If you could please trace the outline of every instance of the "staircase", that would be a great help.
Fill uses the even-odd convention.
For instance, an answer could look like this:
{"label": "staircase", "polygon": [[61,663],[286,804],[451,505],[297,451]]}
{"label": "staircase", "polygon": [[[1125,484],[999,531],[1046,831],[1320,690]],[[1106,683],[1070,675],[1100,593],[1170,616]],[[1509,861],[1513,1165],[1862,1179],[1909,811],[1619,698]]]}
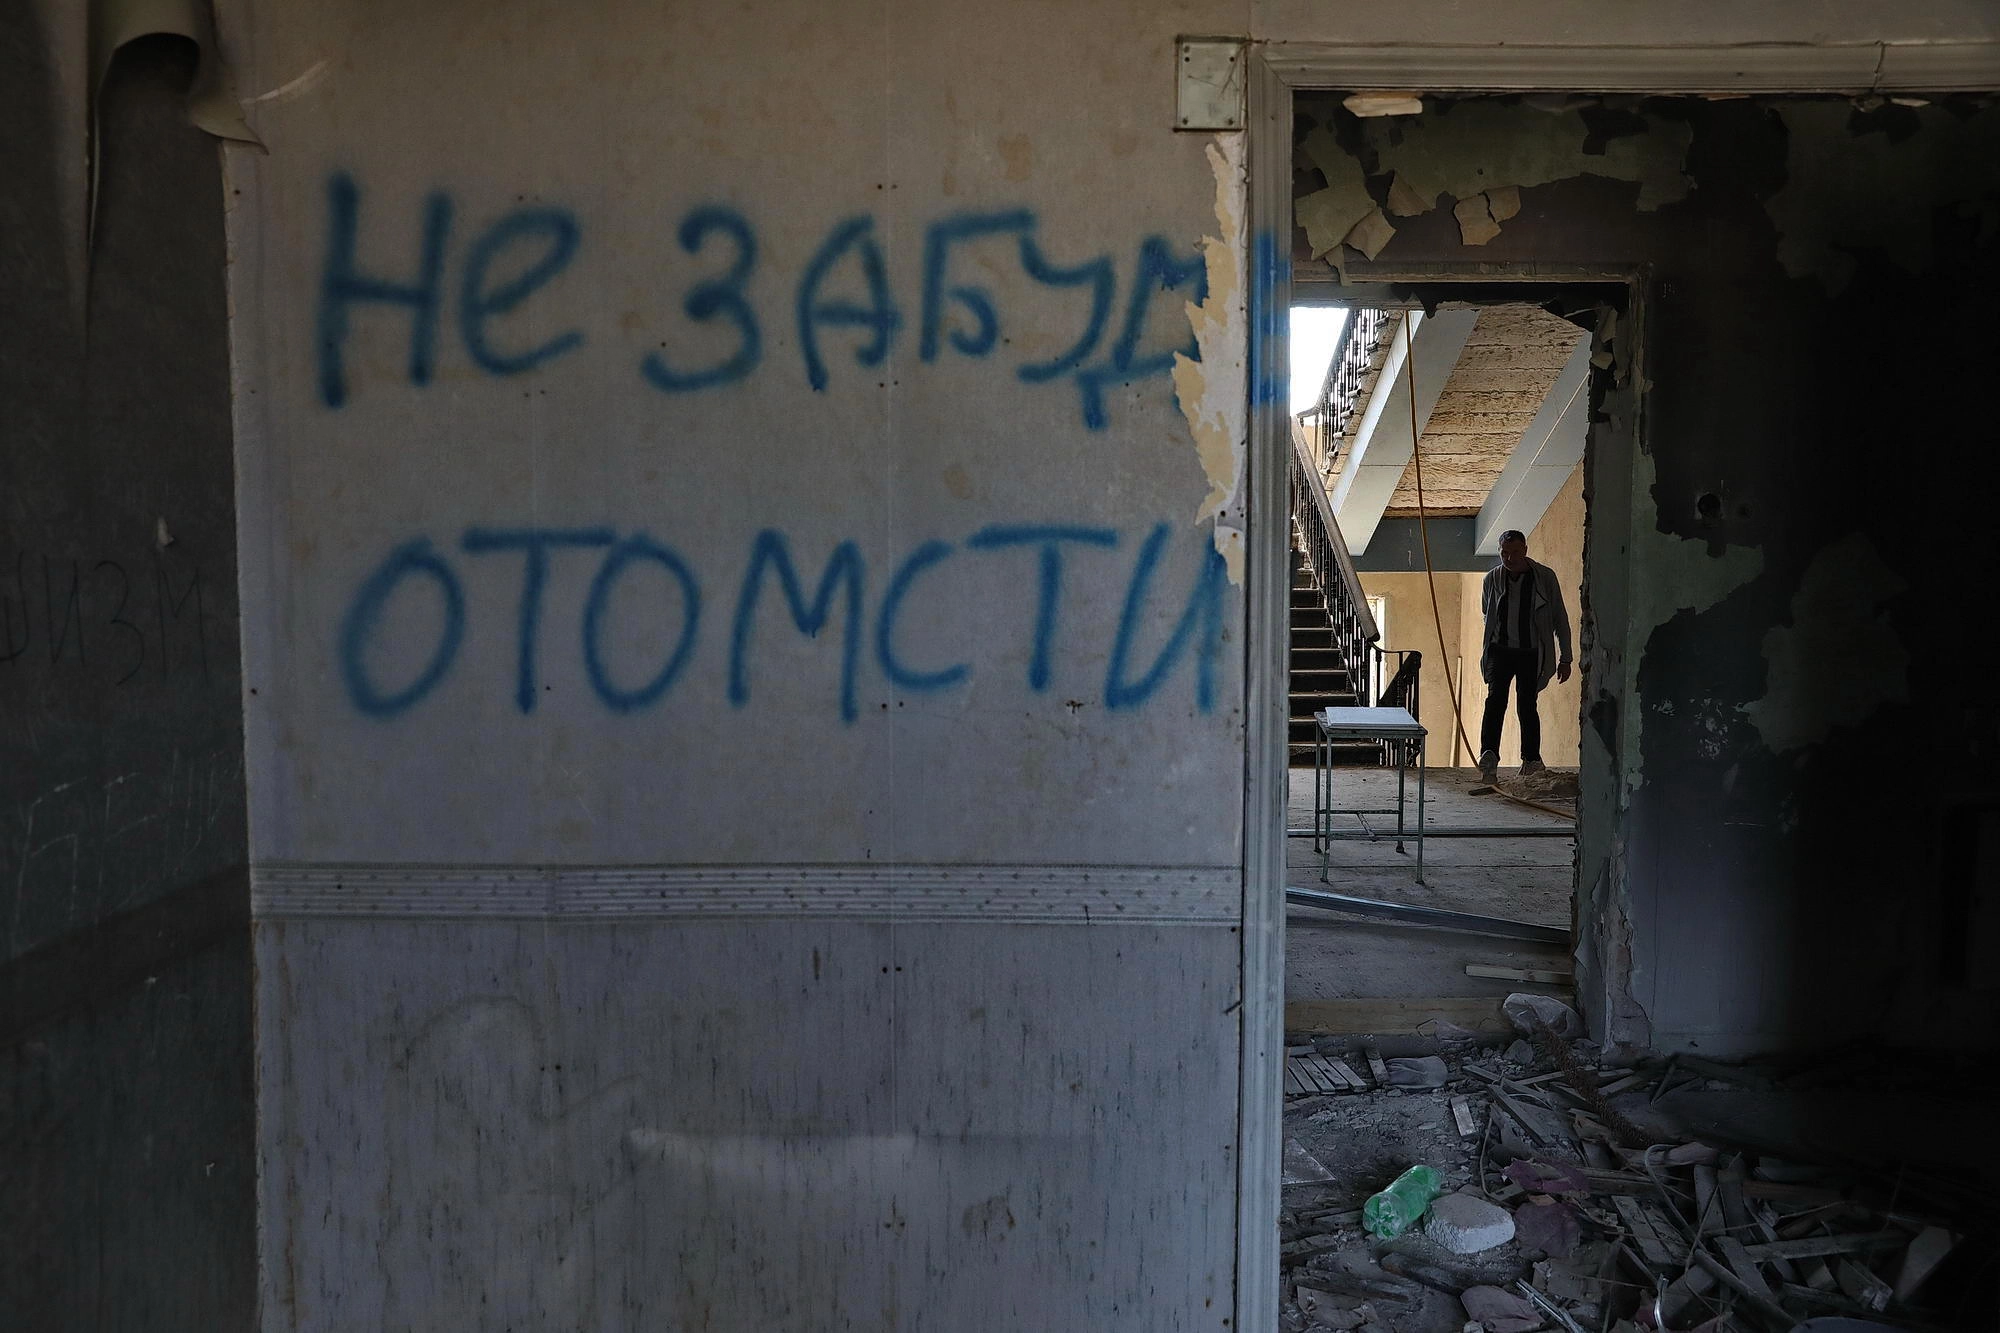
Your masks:
{"label": "staircase", "polygon": [[[1289,599],[1288,763],[1308,767],[1314,762],[1315,712],[1333,706],[1396,706],[1417,714],[1420,653],[1383,649],[1350,553],[1341,535],[1323,482],[1297,421],[1293,423],[1290,479],[1291,573]],[[1350,410],[1359,377],[1352,364],[1370,351],[1365,339],[1346,337],[1333,359],[1320,415],[1334,420]],[[1335,744],[1331,761],[1337,764],[1381,764],[1392,758],[1386,742],[1350,742]],[[1377,698],[1372,685],[1379,667],[1390,669]]]}
{"label": "staircase", "polygon": [[[1292,551],[1292,574],[1290,595],[1288,748],[1290,765],[1310,767],[1313,763],[1314,713],[1328,707],[1357,705],[1364,701],[1351,683],[1344,651],[1336,641],[1336,633],[1324,599],[1297,541]],[[1337,747],[1336,762],[1373,762],[1375,746],[1366,744]]]}

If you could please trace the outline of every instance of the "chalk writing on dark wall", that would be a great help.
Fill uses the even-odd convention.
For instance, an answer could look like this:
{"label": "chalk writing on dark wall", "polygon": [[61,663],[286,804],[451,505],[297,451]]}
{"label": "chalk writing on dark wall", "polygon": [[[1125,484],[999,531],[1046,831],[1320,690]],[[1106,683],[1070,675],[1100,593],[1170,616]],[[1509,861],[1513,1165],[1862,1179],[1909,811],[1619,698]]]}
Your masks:
{"label": "chalk writing on dark wall", "polygon": [[[432,192],[415,211],[372,206],[350,174],[330,176],[315,333],[318,391],[326,407],[341,408],[358,388],[348,348],[357,320],[404,319],[408,341],[401,376],[410,386],[426,386],[435,375],[449,326],[469,363],[490,376],[508,377],[590,354],[629,356],[635,379],[671,396],[698,393],[744,381],[766,366],[773,320],[788,321],[798,374],[813,391],[826,391],[848,363],[865,372],[881,365],[912,323],[905,299],[892,289],[884,231],[870,214],[834,222],[796,275],[769,274],[755,223],[736,209],[707,203],[681,215],[661,256],[692,270],[676,312],[705,350],[700,356],[599,349],[600,331],[570,327],[524,340],[509,319],[556,282],[588,246],[587,230],[571,210],[540,205],[517,208],[459,238],[459,208],[448,192]],[[996,360],[1006,345],[1006,309],[991,289],[964,276],[1009,254],[1027,280],[1062,297],[1073,310],[1074,340],[1053,356],[1014,362],[1002,370],[1028,386],[1072,383],[1080,421],[1092,431],[1107,427],[1109,389],[1170,373],[1175,353],[1199,356],[1180,316],[1181,302],[1206,299],[1206,269],[1199,253],[1180,253],[1163,237],[1147,235],[1124,265],[1109,254],[1064,264],[1046,249],[1039,216],[1028,208],[950,214],[922,227],[922,275],[914,313],[917,361],[930,365],[946,355]],[[772,289],[789,290],[789,301],[772,299]]]}
{"label": "chalk writing on dark wall", "polygon": [[68,674],[83,673],[110,685],[125,685],[148,674],[164,678],[195,671],[207,680],[210,668],[204,589],[200,570],[157,554],[136,559],[60,557],[18,549],[0,556],[0,687],[37,667]]}
{"label": "chalk writing on dark wall", "polygon": [[[872,667],[897,692],[931,694],[962,687],[977,673],[972,660],[911,661],[904,631],[925,618],[927,589],[954,560],[1033,562],[1033,606],[1013,617],[994,607],[990,642],[1018,634],[1028,693],[1046,693],[1080,652],[1109,663],[1094,685],[1111,711],[1136,708],[1155,698],[1187,665],[1196,707],[1205,714],[1215,707],[1227,593],[1226,568],[1204,536],[1198,566],[1186,586],[1170,587],[1162,571],[1174,528],[1161,522],[1134,542],[1114,529],[1056,524],[995,525],[979,529],[958,542],[927,539],[888,564],[882,581],[857,542],[841,541],[816,562],[801,557],[784,531],[766,528],[751,537],[737,577],[728,580],[722,697],[734,708],[751,707],[757,694],[759,645],[788,632],[830,645],[831,707],[848,724],[856,720],[862,675]],[[537,710],[543,652],[576,651],[595,700],[614,713],[640,712],[670,695],[686,679],[708,624],[708,584],[696,562],[649,533],[606,528],[472,527],[448,545],[421,535],[398,544],[356,585],[338,627],[334,649],[347,698],[364,715],[391,719],[417,706],[460,669],[471,613],[461,570],[467,562],[512,558],[521,572],[512,626],[511,700],[523,715]],[[1081,560],[1106,562],[1125,585],[1116,625],[1071,624],[1064,613],[1067,573]],[[645,612],[646,637],[657,657],[638,672],[613,665],[607,646],[622,630],[620,588],[642,574],[670,600]],[[566,558],[596,561],[580,605],[551,607],[548,586],[552,563]],[[1161,608],[1176,613],[1162,643],[1157,629]],[[391,607],[430,609],[404,615],[389,629]],[[410,641],[382,651],[392,633]]]}

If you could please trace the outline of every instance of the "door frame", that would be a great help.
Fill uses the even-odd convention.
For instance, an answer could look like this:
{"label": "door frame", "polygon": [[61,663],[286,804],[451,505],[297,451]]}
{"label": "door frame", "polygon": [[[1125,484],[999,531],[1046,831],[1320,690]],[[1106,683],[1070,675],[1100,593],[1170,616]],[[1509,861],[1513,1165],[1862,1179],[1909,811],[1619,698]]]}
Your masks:
{"label": "door frame", "polygon": [[[1277,1327],[1283,1044],[1285,820],[1288,791],[1285,677],[1289,434],[1281,368],[1288,364],[1294,93],[1326,90],[1415,89],[1426,93],[1863,94],[1882,92],[1924,93],[2000,90],[2000,42],[1731,46],[1511,46],[1347,45],[1259,40],[1245,46],[1249,262],[1249,437],[1247,444],[1246,728],[1235,1330],[1258,1333]],[[1614,858],[1607,873],[1622,874]]]}

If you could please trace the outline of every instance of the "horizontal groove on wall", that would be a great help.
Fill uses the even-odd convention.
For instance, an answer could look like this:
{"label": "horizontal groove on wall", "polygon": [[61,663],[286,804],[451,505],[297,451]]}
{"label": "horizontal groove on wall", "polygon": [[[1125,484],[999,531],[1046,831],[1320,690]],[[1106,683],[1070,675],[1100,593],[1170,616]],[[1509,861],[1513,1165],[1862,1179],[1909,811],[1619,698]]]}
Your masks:
{"label": "horizontal groove on wall", "polygon": [[1236,866],[887,865],[868,864],[578,867],[467,865],[265,863],[251,868],[251,911],[258,920],[325,918],[575,920],[694,920],[816,918],[918,922],[932,921],[1073,924],[1235,923],[1240,918],[1242,871]]}

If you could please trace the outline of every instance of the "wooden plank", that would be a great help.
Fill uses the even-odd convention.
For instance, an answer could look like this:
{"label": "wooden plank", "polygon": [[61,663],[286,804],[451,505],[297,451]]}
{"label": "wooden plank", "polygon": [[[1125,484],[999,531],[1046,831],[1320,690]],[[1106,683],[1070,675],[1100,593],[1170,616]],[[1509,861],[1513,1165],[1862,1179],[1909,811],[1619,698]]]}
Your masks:
{"label": "wooden plank", "polygon": [[1741,1179],[1739,1189],[1741,1197],[1771,1201],[1819,1205],[1840,1202],[1844,1197],[1840,1191],[1824,1187],[1749,1179]]}
{"label": "wooden plank", "polygon": [[1528,1105],[1495,1086],[1491,1094],[1523,1127],[1531,1138],[1539,1147],[1557,1139],[1573,1142],[1574,1138],[1562,1123],[1558,1114],[1543,1108]]}
{"label": "wooden plank", "polygon": [[1716,1168],[1708,1165],[1697,1165],[1693,1168],[1696,1202],[1696,1228],[1698,1237],[1704,1238],[1719,1231],[1722,1223],[1721,1206]]}
{"label": "wooden plank", "polygon": [[1634,1195],[1650,1193],[1655,1188],[1646,1177],[1618,1170],[1586,1167],[1584,1172],[1593,1193],[1613,1195],[1629,1194]]}
{"label": "wooden plank", "polygon": [[1894,1283],[1894,1296],[1899,1300],[1910,1300],[1957,1244],[1957,1237],[1943,1226],[1925,1226],[1911,1244],[1900,1265]]}
{"label": "wooden plank", "polygon": [[1775,1300],[1775,1294],[1742,1243],[1731,1237],[1723,1236],[1716,1239],[1714,1243],[1717,1251],[1725,1263],[1743,1282],[1753,1296],[1766,1300]]}
{"label": "wooden plank", "polygon": [[1422,1024],[1437,1020],[1475,1031],[1500,1033],[1512,1030],[1499,1008],[1502,996],[1427,998],[1372,998],[1287,1000],[1283,1026],[1292,1031],[1338,1034],[1418,1034]]}
{"label": "wooden plank", "polygon": [[1574,978],[1572,973],[1549,970],[1526,969],[1484,964],[1467,964],[1464,969],[1467,976],[1553,985],[1568,986],[1573,984]]}
{"label": "wooden plank", "polygon": [[1908,1234],[1897,1231],[1878,1232],[1770,1241],[1743,1246],[1747,1256],[1756,1261],[1801,1259],[1837,1255],[1861,1253],[1899,1248],[1909,1242]]}
{"label": "wooden plank", "polygon": [[1835,1269],[1840,1289],[1871,1312],[1880,1312],[1886,1309],[1893,1295],[1892,1286],[1870,1270],[1851,1260],[1841,1259]]}
{"label": "wooden plank", "polygon": [[1776,1327],[1788,1327],[1796,1324],[1796,1320],[1773,1300],[1759,1295],[1756,1290],[1719,1260],[1698,1247],[1693,1253],[1694,1262],[1724,1285],[1733,1288]]}
{"label": "wooden plank", "polygon": [[1365,1056],[1371,1073],[1378,1087],[1389,1087],[1389,1076],[1385,1061],[1377,1047],[1370,1045],[1365,1048]]}
{"label": "wooden plank", "polygon": [[1670,1325],[1678,1326],[1682,1316],[1694,1300],[1714,1289],[1716,1282],[1712,1276],[1698,1265],[1691,1266],[1670,1284],[1662,1294],[1660,1301],[1662,1312]]}
{"label": "wooden plank", "polygon": [[1681,1259],[1660,1233],[1654,1220],[1640,1200],[1633,1196],[1620,1194],[1613,1196],[1613,1205],[1624,1222],[1648,1263],[1664,1270],[1678,1271],[1681,1267]]}
{"label": "wooden plank", "polygon": [[1350,1066],[1343,1059],[1329,1058],[1328,1063],[1331,1070],[1339,1078],[1345,1081],[1346,1088],[1355,1091],[1367,1090],[1368,1083]]}

